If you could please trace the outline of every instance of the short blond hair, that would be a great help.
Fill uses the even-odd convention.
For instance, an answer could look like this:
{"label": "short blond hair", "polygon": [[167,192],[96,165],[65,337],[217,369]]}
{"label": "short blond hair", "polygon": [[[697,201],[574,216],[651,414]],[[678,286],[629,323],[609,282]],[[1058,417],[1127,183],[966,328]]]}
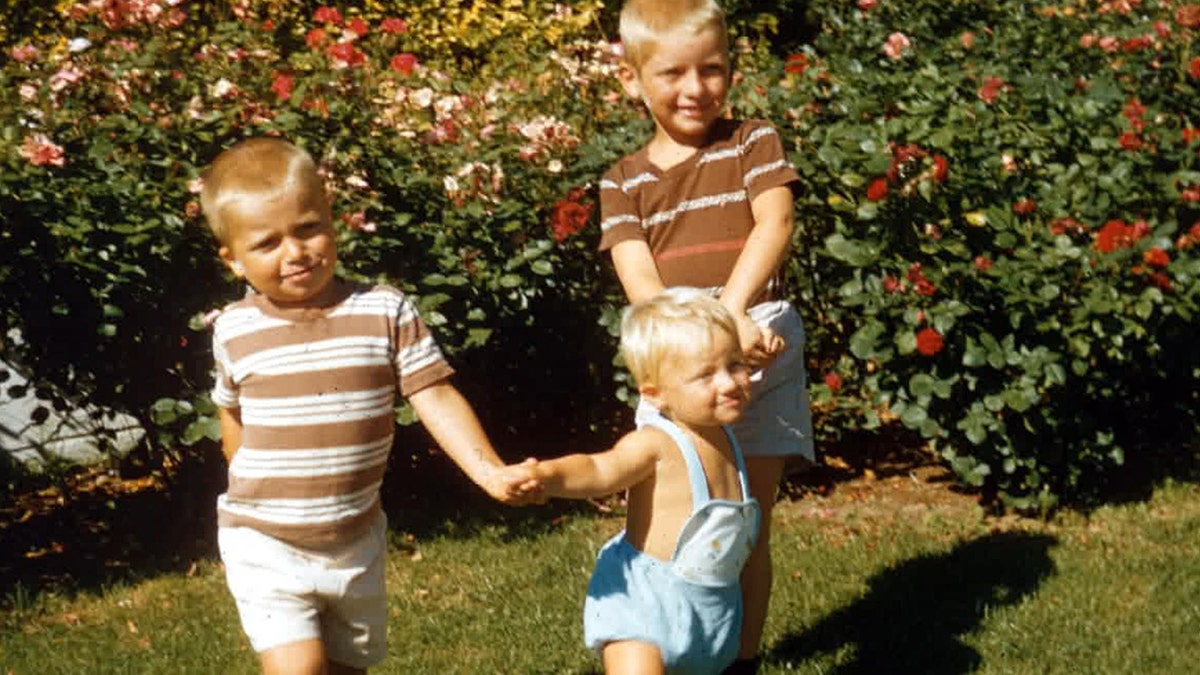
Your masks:
{"label": "short blond hair", "polygon": [[227,243],[230,234],[223,216],[226,209],[232,205],[249,200],[268,201],[299,185],[324,191],[317,165],[308,152],[285,140],[274,137],[257,137],[241,141],[219,154],[202,176],[202,185],[200,198],[201,208],[210,229],[219,243]]}
{"label": "short blond hair", "polygon": [[625,364],[639,386],[660,383],[663,364],[673,358],[691,355],[708,348],[716,334],[727,334],[740,349],[736,323],[731,313],[711,295],[699,289],[676,287],[666,289],[647,300],[626,307],[622,314],[620,348]]}
{"label": "short blond hair", "polygon": [[640,68],[651,55],[654,47],[666,37],[679,31],[683,31],[692,36],[698,35],[709,29],[716,29],[724,40],[728,39],[724,10],[713,0],[628,0],[622,7],[619,20],[619,32],[625,61],[635,68]]}

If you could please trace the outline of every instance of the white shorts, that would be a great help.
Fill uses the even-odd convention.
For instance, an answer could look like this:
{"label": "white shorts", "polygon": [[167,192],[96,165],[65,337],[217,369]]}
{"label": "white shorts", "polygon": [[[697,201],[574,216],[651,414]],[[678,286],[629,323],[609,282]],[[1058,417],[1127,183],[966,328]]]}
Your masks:
{"label": "white shorts", "polygon": [[256,652],[263,652],[290,643],[313,639],[322,640],[328,660],[354,668],[367,668],[380,662],[386,655],[387,609],[384,577],[386,558],[386,518],[381,515],[362,538],[339,549],[316,551],[298,548],[252,529],[243,527],[218,528],[219,554],[225,567],[227,584],[235,600],[243,628]]}

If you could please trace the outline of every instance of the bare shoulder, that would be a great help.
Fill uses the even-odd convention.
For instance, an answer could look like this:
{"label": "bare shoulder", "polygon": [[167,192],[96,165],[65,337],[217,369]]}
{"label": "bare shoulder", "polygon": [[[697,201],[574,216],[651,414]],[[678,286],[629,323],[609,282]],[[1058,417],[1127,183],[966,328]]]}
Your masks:
{"label": "bare shoulder", "polygon": [[614,446],[614,450],[641,455],[652,455],[656,460],[662,458],[664,454],[674,443],[670,436],[664,431],[656,427],[648,425],[625,434]]}

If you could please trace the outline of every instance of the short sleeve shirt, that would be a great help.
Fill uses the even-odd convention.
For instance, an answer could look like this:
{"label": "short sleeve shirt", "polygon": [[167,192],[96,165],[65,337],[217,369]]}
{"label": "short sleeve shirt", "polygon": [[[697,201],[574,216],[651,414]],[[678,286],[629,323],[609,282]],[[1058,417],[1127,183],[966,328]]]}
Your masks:
{"label": "short sleeve shirt", "polygon": [[[751,207],[753,199],[770,188],[795,185],[799,177],[785,155],[778,131],[766,121],[722,120],[714,129],[714,140],[681,163],[663,171],[650,161],[645,148],[622,159],[605,174],[601,182],[601,251],[627,240],[646,240],[665,285],[719,288],[725,284],[755,223]],[[778,280],[768,288],[768,297],[778,294]]]}

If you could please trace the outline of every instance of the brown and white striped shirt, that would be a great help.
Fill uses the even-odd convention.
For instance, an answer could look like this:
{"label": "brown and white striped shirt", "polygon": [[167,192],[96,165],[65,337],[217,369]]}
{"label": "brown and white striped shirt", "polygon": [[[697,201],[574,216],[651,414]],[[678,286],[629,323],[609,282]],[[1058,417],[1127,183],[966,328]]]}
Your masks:
{"label": "brown and white striped shirt", "polygon": [[[799,177],[785,155],[778,132],[766,121],[721,120],[713,127],[714,140],[681,163],[662,171],[649,160],[646,147],[624,158],[606,172],[601,181],[601,251],[607,250],[624,240],[639,239],[647,241],[664,285],[719,289],[726,284],[754,223],[751,201],[769,188],[793,185]],[[781,292],[778,279],[773,280],[762,300],[779,299]]]}
{"label": "brown and white striped shirt", "polygon": [[328,309],[282,310],[257,293],[227,307],[214,324],[213,350],[218,374],[211,398],[217,406],[239,410],[243,427],[242,444],[230,464],[228,491],[218,498],[218,524],[222,527],[248,526],[298,547],[321,549],[351,541],[364,533],[380,509],[379,492],[393,439],[396,392],[406,397],[449,376],[453,371],[409,299],[394,287],[345,285],[346,297]]}

